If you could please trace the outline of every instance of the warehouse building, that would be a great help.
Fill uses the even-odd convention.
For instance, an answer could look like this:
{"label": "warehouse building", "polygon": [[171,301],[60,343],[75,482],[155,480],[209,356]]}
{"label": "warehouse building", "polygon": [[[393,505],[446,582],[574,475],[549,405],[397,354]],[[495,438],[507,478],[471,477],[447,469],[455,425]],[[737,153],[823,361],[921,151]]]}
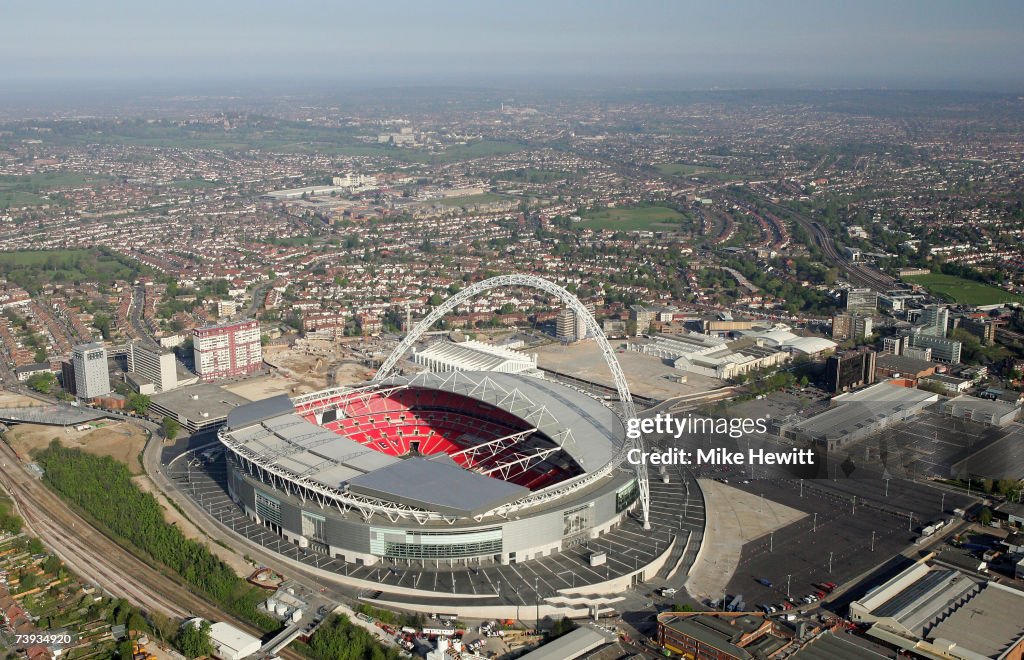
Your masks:
{"label": "warehouse building", "polygon": [[850,618],[854,621],[871,625],[868,636],[897,649],[925,658],[968,660],[1021,658],[1024,650],[1024,592],[953,569],[919,561],[870,592],[863,598],[850,604]]}
{"label": "warehouse building", "polygon": [[915,416],[926,407],[938,401],[939,394],[908,388],[886,381],[856,392],[833,397],[831,409],[805,420],[799,420],[780,426],[780,435],[785,438],[818,444],[830,450],[838,449],[852,442],[863,439],[892,425]]}
{"label": "warehouse building", "polygon": [[1020,409],[1019,402],[1016,404],[1000,401],[979,398],[965,394],[945,401],[941,405],[942,412],[952,417],[980,422],[990,426],[1005,427],[1015,420]]}
{"label": "warehouse building", "polygon": [[439,341],[422,350],[414,352],[413,359],[414,363],[434,372],[463,371],[491,371],[505,373],[537,373],[537,356],[522,353],[500,346],[496,346],[473,340],[461,342]]}

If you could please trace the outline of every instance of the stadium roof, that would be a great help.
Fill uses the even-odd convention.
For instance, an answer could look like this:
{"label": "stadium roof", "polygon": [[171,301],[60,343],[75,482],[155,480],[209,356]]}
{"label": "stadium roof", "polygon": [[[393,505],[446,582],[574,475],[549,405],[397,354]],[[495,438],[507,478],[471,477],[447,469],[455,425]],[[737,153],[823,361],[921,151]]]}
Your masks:
{"label": "stadium roof", "polygon": [[[293,401],[282,395],[235,408],[228,416],[226,437],[234,450],[266,466],[272,466],[297,479],[308,480],[335,489],[449,515],[464,517],[476,516],[531,494],[529,489],[500,479],[463,469],[447,456],[403,459],[383,453],[316,424],[295,413]],[[615,458],[624,439],[624,428],[618,416],[601,402],[571,388],[537,378],[503,373],[452,372],[393,378],[378,385],[385,388],[400,385],[436,389],[465,395],[482,403],[467,401],[466,406],[498,407],[527,421],[547,436],[587,472],[602,468]]]}
{"label": "stadium roof", "polygon": [[443,514],[470,517],[483,514],[490,510],[529,494],[529,489],[517,485],[465,470],[453,462],[409,457],[369,473],[356,476],[347,483],[350,492],[393,501],[438,512]]}

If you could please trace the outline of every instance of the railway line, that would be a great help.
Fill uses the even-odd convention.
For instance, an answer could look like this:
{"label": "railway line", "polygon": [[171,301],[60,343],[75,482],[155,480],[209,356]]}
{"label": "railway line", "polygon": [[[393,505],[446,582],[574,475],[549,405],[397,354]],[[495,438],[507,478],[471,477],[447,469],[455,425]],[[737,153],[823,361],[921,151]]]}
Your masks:
{"label": "railway line", "polygon": [[852,284],[869,288],[878,293],[885,293],[899,287],[894,278],[864,264],[853,262],[848,259],[839,252],[831,236],[826,229],[817,221],[771,200],[761,195],[761,202],[777,211],[785,211],[806,231],[810,234],[815,243],[821,250],[827,261],[844,272]]}
{"label": "railway line", "polygon": [[14,451],[5,443],[0,443],[0,484],[9,493],[26,524],[71,570],[115,596],[122,597],[145,611],[158,611],[173,618],[199,616],[215,621],[225,621],[260,638],[263,632],[221,611],[184,586],[143,561],[94,528],[24,468]]}

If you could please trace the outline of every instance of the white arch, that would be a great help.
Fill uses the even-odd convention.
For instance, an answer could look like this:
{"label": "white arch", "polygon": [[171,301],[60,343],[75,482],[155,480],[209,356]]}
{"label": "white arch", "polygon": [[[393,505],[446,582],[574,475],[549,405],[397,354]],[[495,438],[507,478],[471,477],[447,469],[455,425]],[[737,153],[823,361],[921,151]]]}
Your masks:
{"label": "white arch", "polygon": [[[584,320],[589,334],[593,336],[601,349],[603,357],[613,378],[623,410],[623,415],[626,420],[636,417],[635,407],[624,375],[613,350],[602,330],[592,315],[575,295],[564,288],[546,279],[532,275],[513,274],[498,276],[474,283],[448,298],[440,305],[434,309],[406,335],[396,348],[380,367],[373,380],[380,381],[387,377],[399,361],[430,327],[457,306],[491,289],[515,286],[523,286],[543,291],[557,297]],[[649,514],[650,505],[649,488],[646,465],[641,461],[635,466],[643,515],[644,529],[650,529]],[[643,450],[642,439],[627,439],[619,458],[623,458],[628,449],[635,447]]]}

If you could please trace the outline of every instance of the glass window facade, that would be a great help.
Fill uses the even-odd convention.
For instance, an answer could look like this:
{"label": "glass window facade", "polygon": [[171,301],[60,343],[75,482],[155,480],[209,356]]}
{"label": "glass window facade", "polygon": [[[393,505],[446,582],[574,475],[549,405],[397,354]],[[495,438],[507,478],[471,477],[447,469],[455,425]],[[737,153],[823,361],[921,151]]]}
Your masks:
{"label": "glass window facade", "polygon": [[636,481],[634,480],[616,491],[616,514],[625,510],[635,502],[639,495]]}
{"label": "glass window facade", "polygon": [[494,528],[461,532],[437,532],[413,530],[400,530],[370,527],[370,549],[373,554],[386,557],[417,559],[444,559],[499,554],[502,550],[502,528]]}
{"label": "glass window facade", "polygon": [[302,535],[312,541],[325,542],[325,517],[304,511],[302,514]]}
{"label": "glass window facade", "polygon": [[255,494],[255,506],[257,515],[262,519],[273,523],[280,526],[281,524],[281,505],[279,501],[264,494],[257,491]]}

